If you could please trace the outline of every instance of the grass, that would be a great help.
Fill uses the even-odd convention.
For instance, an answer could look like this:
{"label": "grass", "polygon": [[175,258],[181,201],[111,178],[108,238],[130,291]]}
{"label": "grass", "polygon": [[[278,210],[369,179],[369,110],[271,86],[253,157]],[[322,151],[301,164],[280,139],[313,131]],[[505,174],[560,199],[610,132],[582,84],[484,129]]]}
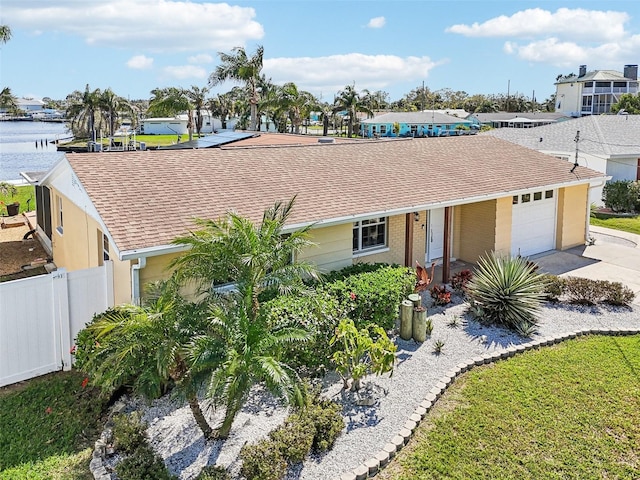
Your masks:
{"label": "grass", "polygon": [[590,221],[591,225],[604,227],[623,231],[640,235],[640,215],[631,217],[631,216],[620,217],[613,215],[598,213],[591,216]]}
{"label": "grass", "polygon": [[91,447],[101,432],[104,401],[98,398],[98,390],[88,387],[82,388],[83,376],[77,371],[55,373],[34,379],[17,386],[6,387],[0,390],[0,480],[43,479],[92,479],[88,468],[91,452]]}
{"label": "grass", "polygon": [[409,444],[380,475],[380,479],[468,479],[475,478],[531,479],[640,478],[640,335],[624,337],[585,337],[535,351],[470,372],[460,377],[439,401],[420,426]]}
{"label": "grass", "polygon": [[[135,142],[146,142],[147,147],[168,146],[177,143],[178,135],[174,134],[169,135],[135,135]],[[66,143],[62,146],[69,147],[87,147],[87,138],[84,139],[76,139],[71,142]],[[189,138],[188,134],[180,134],[180,143],[187,142]],[[106,146],[109,142],[109,139],[103,137],[102,144]],[[193,137],[194,141],[198,137],[194,132]],[[130,136],[128,140],[133,141],[133,136]],[[205,137],[205,134],[200,135]],[[117,137],[115,140],[119,141]],[[99,142],[100,138],[97,139]]]}
{"label": "grass", "polygon": [[[16,202],[20,202],[20,213],[30,210],[35,210],[35,187],[31,185],[24,185],[22,186],[17,186],[18,193],[13,197],[0,194],[0,203],[9,204]],[[6,216],[7,212],[4,205],[0,205],[0,215]],[[27,202],[30,198],[29,209],[27,209]]]}

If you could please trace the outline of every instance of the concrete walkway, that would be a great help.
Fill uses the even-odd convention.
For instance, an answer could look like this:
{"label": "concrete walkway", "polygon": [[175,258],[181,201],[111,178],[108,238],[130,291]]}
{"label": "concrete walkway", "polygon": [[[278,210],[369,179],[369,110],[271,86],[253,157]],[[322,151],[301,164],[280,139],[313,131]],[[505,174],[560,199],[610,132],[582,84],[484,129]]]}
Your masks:
{"label": "concrete walkway", "polygon": [[565,251],[556,251],[548,252],[537,255],[531,258],[540,266],[540,271],[561,276],[576,276],[600,280],[620,282],[633,290],[637,294],[633,304],[640,305],[640,235],[633,234],[601,227],[591,226],[589,231],[596,240],[593,245],[575,247]]}

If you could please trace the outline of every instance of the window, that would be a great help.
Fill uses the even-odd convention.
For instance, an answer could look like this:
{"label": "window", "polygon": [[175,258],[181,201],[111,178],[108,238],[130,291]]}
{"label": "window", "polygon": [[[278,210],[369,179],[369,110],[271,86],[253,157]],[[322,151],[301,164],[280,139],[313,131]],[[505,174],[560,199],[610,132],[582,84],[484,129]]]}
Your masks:
{"label": "window", "polygon": [[534,195],[533,200],[536,201],[541,200],[542,198],[542,192],[535,192]]}
{"label": "window", "polygon": [[386,135],[386,125],[382,124],[384,125],[380,125],[380,134],[384,135],[385,133]]}
{"label": "window", "polygon": [[531,194],[523,194],[521,197],[521,199],[522,203],[526,203],[531,201]]}
{"label": "window", "polygon": [[519,198],[518,195],[514,195],[512,198],[512,204],[516,205],[516,204],[520,203],[518,202]]}
{"label": "window", "polygon": [[387,217],[380,217],[354,223],[353,228],[353,252],[360,252],[370,250],[378,249],[387,245],[387,231],[386,227],[387,221]]}
{"label": "window", "polygon": [[60,196],[56,196],[57,220],[57,226],[56,230],[61,234],[63,233],[63,204],[62,197]]}
{"label": "window", "polygon": [[416,135],[418,130],[418,126],[416,125],[410,125],[410,130],[412,135],[414,136]]}
{"label": "window", "polygon": [[103,234],[103,261],[109,261],[110,259],[109,241],[107,236]]}
{"label": "window", "polygon": [[553,198],[553,190],[549,190],[545,191],[545,199],[548,199]]}

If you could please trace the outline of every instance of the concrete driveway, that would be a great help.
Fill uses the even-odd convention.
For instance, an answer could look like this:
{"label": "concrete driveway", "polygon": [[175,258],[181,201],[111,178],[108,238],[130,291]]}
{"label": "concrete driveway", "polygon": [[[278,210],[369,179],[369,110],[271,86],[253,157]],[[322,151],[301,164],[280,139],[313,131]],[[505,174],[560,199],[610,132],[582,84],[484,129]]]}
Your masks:
{"label": "concrete driveway", "polygon": [[541,272],[562,276],[576,276],[594,279],[620,282],[633,290],[636,294],[634,305],[640,305],[640,235],[633,234],[605,228],[592,226],[589,231],[596,240],[594,245],[575,247],[565,251],[554,251],[540,254],[530,258],[538,264]]}

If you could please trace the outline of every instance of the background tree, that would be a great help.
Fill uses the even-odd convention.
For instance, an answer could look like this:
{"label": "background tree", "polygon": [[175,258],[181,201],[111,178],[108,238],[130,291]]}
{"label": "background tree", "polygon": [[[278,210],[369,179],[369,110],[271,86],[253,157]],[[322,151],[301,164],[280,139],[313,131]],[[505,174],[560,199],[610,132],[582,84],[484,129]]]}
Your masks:
{"label": "background tree", "polygon": [[207,101],[207,106],[212,116],[220,118],[221,122],[221,129],[227,129],[227,121],[234,112],[235,102],[233,92],[228,92],[224,94],[219,94]]}
{"label": "background tree", "polygon": [[6,43],[10,40],[12,36],[12,32],[9,26],[7,25],[0,25],[0,43]]}
{"label": "background tree", "polygon": [[66,115],[70,122],[71,129],[74,136],[88,138],[92,141],[96,141],[98,130],[106,129],[108,125],[108,120],[103,109],[102,97],[102,93],[100,89],[90,90],[88,83],[84,92],[76,91],[67,96],[67,106]]}
{"label": "background tree", "polygon": [[206,97],[209,91],[208,87],[201,88],[193,85],[190,90],[185,90],[185,94],[189,100],[191,109],[195,111],[195,125],[196,133],[200,136],[203,124],[202,110],[203,110],[207,101]]}
{"label": "background tree", "polygon": [[344,90],[340,91],[334,103],[334,112],[346,112],[348,119],[347,126],[347,136],[352,138],[354,131],[354,126],[357,121],[357,113],[362,112],[367,113],[368,117],[372,117],[374,115],[372,110],[365,105],[360,95],[356,90],[354,86],[347,85]]}
{"label": "background tree", "polygon": [[19,110],[16,97],[12,95],[11,89],[8,87],[4,87],[0,92],[0,108],[5,109],[10,114],[17,114]]}
{"label": "background tree", "polygon": [[109,135],[113,136],[120,124],[119,119],[123,114],[130,117],[134,126],[137,122],[137,115],[135,115],[135,109],[131,103],[126,99],[117,95],[109,88],[101,93],[99,100],[99,106],[105,117],[107,119]]}
{"label": "background tree", "polygon": [[194,126],[193,119],[193,105],[185,89],[173,87],[158,88],[151,91],[152,96],[149,103],[148,115],[157,116],[171,117],[183,112],[187,112],[188,117],[187,126],[190,142],[193,137],[193,130]]}
{"label": "background tree", "polygon": [[244,48],[240,47],[233,48],[230,54],[220,52],[219,55],[222,62],[209,77],[209,82],[212,87],[228,80],[244,82],[250,105],[250,124],[249,128],[252,132],[257,130],[258,115],[257,110],[259,99],[258,85],[263,64],[263,56],[264,50],[262,46],[258,46],[253,56],[248,57]]}
{"label": "background tree", "polygon": [[628,114],[640,114],[640,95],[636,94],[626,93],[621,95],[617,103],[612,105],[611,110],[614,114],[623,111]]}

